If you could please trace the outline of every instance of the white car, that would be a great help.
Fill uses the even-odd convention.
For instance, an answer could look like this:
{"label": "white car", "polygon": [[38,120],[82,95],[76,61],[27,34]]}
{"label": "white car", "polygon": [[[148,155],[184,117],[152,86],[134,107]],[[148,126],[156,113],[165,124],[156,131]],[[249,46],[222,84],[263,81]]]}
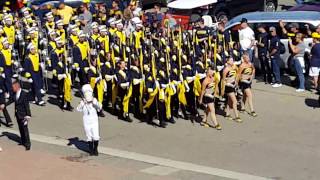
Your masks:
{"label": "white car", "polygon": [[[300,32],[306,35],[308,35],[306,25],[310,27],[317,27],[320,23],[320,12],[304,11],[299,11],[295,12],[256,12],[243,14],[236,17],[232,19],[228,22],[226,26],[226,30],[230,31],[234,40],[238,40],[238,31],[240,24],[241,18],[246,18],[250,27],[254,30],[257,36],[257,27],[260,23],[268,27],[274,26],[277,30],[277,34],[286,48],[286,52],[283,54],[281,54],[282,61],[281,68],[289,68],[290,66],[289,60],[290,54],[288,48],[288,38],[285,36],[283,36],[281,28],[279,26],[279,20],[281,20],[288,25],[288,24],[293,23],[298,23]],[[304,41],[309,50],[311,49],[310,44],[312,43],[312,39],[310,36],[306,36]],[[255,59],[255,65],[260,65],[259,60]]]}

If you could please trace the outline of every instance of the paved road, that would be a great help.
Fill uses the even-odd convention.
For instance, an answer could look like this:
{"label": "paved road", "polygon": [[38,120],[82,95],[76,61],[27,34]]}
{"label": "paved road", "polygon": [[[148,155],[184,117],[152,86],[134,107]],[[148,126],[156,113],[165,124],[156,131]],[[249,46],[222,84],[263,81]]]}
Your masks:
{"label": "paved road", "polygon": [[[298,180],[305,179],[311,180],[319,177],[320,158],[319,149],[320,143],[316,140],[319,135],[319,122],[320,108],[314,108],[317,96],[309,92],[298,94],[291,87],[284,87],[280,89],[274,89],[261,83],[254,83],[254,91],[256,108],[259,116],[254,119],[245,114],[240,114],[245,123],[240,124],[226,120],[221,116],[217,116],[224,130],[219,131],[209,128],[205,128],[187,121],[179,119],[176,125],[171,125],[166,129],[156,128],[140,122],[136,120],[131,124],[118,120],[112,116],[101,119],[101,146],[106,148],[104,152],[106,154],[97,158],[84,157],[82,164],[87,167],[87,160],[108,167],[119,167],[118,171],[121,175],[121,171],[133,171],[137,177],[152,173],[146,179],[153,177],[157,178],[160,170],[165,174],[162,178],[185,179],[230,179],[231,175],[239,173],[238,179],[249,176],[279,179],[294,179]],[[55,106],[48,103],[47,107],[38,107],[32,105],[33,117],[30,127],[34,145],[32,153],[43,152],[51,158],[59,159],[58,164],[71,159],[66,157],[82,157],[84,151],[72,149],[66,145],[67,139],[78,137],[80,140],[85,138],[82,125],[81,114],[77,113],[62,112]],[[16,149],[15,144],[3,136],[0,140],[1,146],[4,146],[4,151],[13,149],[20,157],[29,156],[29,152],[25,153],[21,147]],[[189,171],[188,167],[196,168],[201,166],[199,171]],[[79,147],[84,146],[78,141],[74,141]],[[73,106],[77,105],[78,99],[74,99]],[[150,155],[151,163],[144,155]],[[119,178],[130,179],[130,175]],[[12,115],[13,107],[8,107]],[[11,131],[2,128],[1,132]],[[54,144],[55,139],[62,140]],[[227,173],[218,174],[227,169]],[[161,169],[166,164],[169,168]],[[170,164],[162,163],[168,160]],[[132,152],[139,153],[131,156]],[[0,174],[4,170],[0,167]],[[2,133],[7,136],[11,133]],[[176,163],[189,163],[180,165]],[[3,152],[0,156],[5,156]],[[16,125],[13,130],[17,129]]]}
{"label": "paved road", "polygon": [[[33,146],[31,152],[25,152],[21,146],[17,146],[16,140],[17,126],[12,129],[0,128],[0,144],[4,151],[0,153],[0,179],[13,179],[18,180],[25,178],[32,180],[41,179],[91,179],[149,180],[154,179],[191,180],[195,179],[208,180],[252,179],[301,180],[317,180],[320,175],[319,169],[320,165],[320,144],[318,140],[320,125],[319,121],[320,109],[316,103],[317,96],[309,91],[298,95],[291,86],[275,89],[258,82],[254,86],[255,103],[258,117],[253,119],[246,114],[240,114],[245,121],[241,124],[226,120],[219,114],[218,119],[223,127],[222,131],[202,127],[189,121],[179,119],[175,125],[170,125],[166,130],[149,126],[136,120],[131,124],[121,121],[110,115],[100,120],[101,128],[101,155],[97,157],[88,157],[84,151],[84,143],[80,140],[85,139],[82,125],[81,114],[77,113],[62,112],[55,106],[49,103],[46,107],[32,106],[33,117],[30,127]],[[25,169],[29,174],[17,173],[16,169]],[[279,3],[288,5],[293,4],[293,1],[286,0]],[[74,99],[73,106],[77,105],[80,99]],[[9,111],[13,115],[13,107],[9,106]],[[76,148],[66,145],[71,142]]]}

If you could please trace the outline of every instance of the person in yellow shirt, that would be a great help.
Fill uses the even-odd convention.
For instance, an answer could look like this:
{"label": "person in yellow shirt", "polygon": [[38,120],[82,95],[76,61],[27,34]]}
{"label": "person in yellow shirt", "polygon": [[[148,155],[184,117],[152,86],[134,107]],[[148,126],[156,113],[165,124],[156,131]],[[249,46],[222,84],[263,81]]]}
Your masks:
{"label": "person in yellow shirt", "polygon": [[60,2],[58,8],[59,8],[57,12],[57,13],[61,18],[65,27],[67,27],[73,14],[74,14],[74,10],[69,6],[65,5],[64,0],[60,0]]}

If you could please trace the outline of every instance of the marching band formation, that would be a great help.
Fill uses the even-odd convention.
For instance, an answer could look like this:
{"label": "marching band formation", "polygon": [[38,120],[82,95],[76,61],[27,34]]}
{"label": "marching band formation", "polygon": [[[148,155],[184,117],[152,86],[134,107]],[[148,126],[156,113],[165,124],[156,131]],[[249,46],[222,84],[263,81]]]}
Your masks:
{"label": "marching band formation", "polygon": [[[94,17],[92,23],[84,26],[76,13],[71,18],[70,23],[66,25],[59,17],[51,12],[47,13],[43,22],[28,8],[23,8],[17,13],[4,12],[0,16],[2,24],[0,28],[0,73],[1,95],[10,100],[13,96],[12,86],[12,78],[20,80],[25,88],[29,88],[34,102],[42,107],[46,104],[42,97],[49,92],[54,92],[60,104],[61,109],[73,111],[71,104],[74,94],[85,98],[80,89],[84,86],[89,84],[93,91],[94,97],[103,108],[97,108],[99,117],[105,117],[104,110],[109,112],[128,122],[132,122],[131,113],[136,118],[154,125],[153,119],[159,119],[159,127],[166,127],[168,122],[175,123],[175,118],[180,117],[198,122],[205,126],[210,126],[220,131],[221,127],[215,117],[215,108],[222,108],[226,113],[226,117],[242,123],[238,110],[243,112],[245,107],[242,102],[248,102],[250,115],[257,116],[252,103],[251,82],[256,71],[250,61],[250,54],[245,52],[240,55],[239,44],[235,42],[229,32],[223,31],[224,23],[220,21],[218,29],[211,29],[205,26],[201,18],[193,30],[184,30],[178,26],[171,27],[165,20],[163,28],[156,25],[145,25],[138,16],[128,20],[123,20],[116,15],[107,19],[104,13]],[[200,118],[199,109],[205,109],[205,119]],[[211,119],[213,124],[207,123],[207,118]]]}

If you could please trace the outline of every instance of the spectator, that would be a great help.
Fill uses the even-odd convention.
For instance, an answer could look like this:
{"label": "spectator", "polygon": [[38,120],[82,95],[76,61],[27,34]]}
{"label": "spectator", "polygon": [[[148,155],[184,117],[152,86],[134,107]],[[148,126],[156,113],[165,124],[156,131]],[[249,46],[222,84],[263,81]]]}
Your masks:
{"label": "spectator", "polygon": [[281,19],[279,22],[280,29],[281,27],[283,34],[284,35],[289,38],[292,37],[294,37],[299,31],[299,24],[297,23],[292,23],[287,26],[287,27],[289,30],[286,29],[286,25]]}
{"label": "spectator", "polygon": [[80,11],[83,13],[79,15],[79,18],[81,25],[82,28],[84,33],[87,34],[90,32],[90,25],[92,21],[92,15],[88,9],[88,6],[86,4],[82,4],[80,7]]}
{"label": "spectator", "polygon": [[153,20],[159,23],[161,23],[163,21],[164,17],[164,15],[161,11],[161,6],[159,4],[155,4],[154,6],[154,10],[155,16]]}
{"label": "spectator", "polygon": [[280,53],[280,43],[281,43],[276,31],[276,28],[274,27],[270,27],[269,30],[271,34],[271,36],[269,48],[269,57],[271,60],[272,68],[274,76],[274,81],[270,84],[272,84],[272,87],[277,88],[282,86],[280,74],[280,60],[281,62]]}
{"label": "spectator", "polygon": [[69,6],[65,5],[64,0],[60,0],[58,12],[57,10],[57,13],[61,18],[63,21],[63,22],[65,29],[68,25],[73,14],[73,9]]}
{"label": "spectator", "polygon": [[291,50],[293,58],[292,61],[293,64],[296,72],[297,73],[297,77],[299,81],[299,86],[296,92],[303,92],[305,89],[305,85],[304,68],[304,59],[305,51],[306,47],[303,41],[303,34],[301,33],[297,33],[295,39],[295,45],[289,37],[289,46]]}
{"label": "spectator", "polygon": [[248,26],[247,19],[245,18],[244,17],[241,21],[241,28],[239,31],[239,38],[241,50],[241,53],[246,52],[248,52],[250,59],[251,63],[253,60],[253,48],[255,41],[255,35],[253,30]]}
{"label": "spectator", "polygon": [[313,85],[315,89],[320,90],[319,87],[319,81],[320,65],[320,34],[318,33],[313,33],[312,35],[314,44],[311,50],[311,56],[310,65],[309,76],[313,78],[312,79]]}
{"label": "spectator", "polygon": [[257,43],[258,51],[258,57],[260,61],[261,71],[262,74],[264,78],[264,81],[267,85],[267,83],[271,83],[272,79],[271,72],[271,68],[269,64],[267,56],[268,48],[268,34],[264,25],[259,25],[258,28],[258,33],[259,31]]}
{"label": "spectator", "polygon": [[122,18],[122,13],[119,7],[119,2],[118,0],[114,0],[112,3],[112,7],[109,13],[111,14],[108,14],[112,17],[116,17],[116,19],[118,19]]}
{"label": "spectator", "polygon": [[123,15],[124,20],[128,21],[133,18],[133,13],[132,9],[133,9],[132,3],[130,3],[130,5],[124,10]]}

